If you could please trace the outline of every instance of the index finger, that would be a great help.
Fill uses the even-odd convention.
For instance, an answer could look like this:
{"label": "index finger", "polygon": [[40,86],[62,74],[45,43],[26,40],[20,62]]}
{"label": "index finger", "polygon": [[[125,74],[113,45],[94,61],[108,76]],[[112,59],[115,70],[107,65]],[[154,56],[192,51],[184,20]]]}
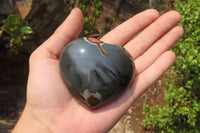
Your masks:
{"label": "index finger", "polygon": [[114,29],[102,37],[101,40],[106,43],[113,44],[121,45],[122,46],[128,42],[133,36],[155,21],[159,16],[159,14],[156,10],[152,9],[148,9],[140,13],[129,19],[120,25],[118,26]]}

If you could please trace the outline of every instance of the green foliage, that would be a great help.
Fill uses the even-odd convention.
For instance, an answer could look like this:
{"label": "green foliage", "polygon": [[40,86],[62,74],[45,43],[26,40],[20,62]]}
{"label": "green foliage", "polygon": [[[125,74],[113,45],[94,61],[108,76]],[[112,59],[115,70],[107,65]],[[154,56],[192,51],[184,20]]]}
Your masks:
{"label": "green foliage", "polygon": [[177,0],[175,4],[175,8],[182,16],[182,20],[179,24],[185,29],[185,33],[181,40],[176,44],[173,50],[178,56],[173,68],[172,72],[174,76],[173,79],[169,78],[168,83],[168,89],[165,90],[165,97],[164,99],[166,103],[165,105],[160,105],[152,106],[144,105],[144,114],[146,114],[146,118],[143,122],[143,125],[147,128],[151,128],[155,129],[155,132],[160,132],[183,133],[200,133],[200,92],[199,94],[200,86],[200,0],[191,0],[180,2]]}
{"label": "green foliage", "polygon": [[81,35],[82,36],[92,36],[97,37],[99,35],[97,30],[95,29],[95,25],[96,21],[100,16],[100,12],[102,9],[102,4],[101,0],[88,0],[72,1],[67,0],[65,1],[66,5],[66,14],[68,15],[70,11],[73,7],[77,7],[82,11],[84,18],[84,22],[83,29]]}
{"label": "green foliage", "polygon": [[100,11],[102,8],[102,2],[99,0],[89,1],[91,0],[81,0],[78,5],[78,7],[82,10],[84,17],[84,24],[82,34],[82,36],[91,36],[95,34],[97,32],[95,28],[94,28],[96,20],[100,17]]}
{"label": "green foliage", "polygon": [[27,22],[23,21],[20,16],[16,14],[17,15],[10,15],[6,18],[8,19],[3,20],[4,25],[1,28],[1,35],[4,32],[8,34],[10,37],[10,43],[9,47],[11,52],[13,53],[17,53],[18,52],[18,48],[23,45],[22,40],[28,39],[30,34],[33,33],[32,29],[28,26]]}

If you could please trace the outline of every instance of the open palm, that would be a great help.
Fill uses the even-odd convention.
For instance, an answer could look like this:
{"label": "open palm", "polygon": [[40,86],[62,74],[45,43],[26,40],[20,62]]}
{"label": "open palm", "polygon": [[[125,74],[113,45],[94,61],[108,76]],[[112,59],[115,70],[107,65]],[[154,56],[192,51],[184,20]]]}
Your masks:
{"label": "open palm", "polygon": [[169,50],[176,41],[183,35],[183,28],[177,25],[181,18],[178,12],[171,11],[159,17],[158,12],[152,9],[147,10],[136,15],[106,34],[101,40],[107,43],[121,45],[130,53],[134,60],[136,68],[136,73],[135,78],[131,86],[126,90],[124,94],[120,96],[115,100],[108,104],[99,108],[93,110],[89,110],[84,107],[72,97],[61,78],[59,70],[59,57],[64,47],[70,42],[78,37],[82,28],[83,18],[81,11],[79,9],[75,8],[68,17],[49,39],[36,50],[33,53],[30,58],[30,70],[27,88],[27,102],[22,116],[14,130],[16,133],[21,121],[25,121],[26,117],[31,117],[29,118],[38,123],[33,125],[40,125],[41,129],[33,128],[33,133],[35,131],[59,133],[97,133],[108,132],[140,95],[166,71],[171,66],[175,59],[174,53]]}

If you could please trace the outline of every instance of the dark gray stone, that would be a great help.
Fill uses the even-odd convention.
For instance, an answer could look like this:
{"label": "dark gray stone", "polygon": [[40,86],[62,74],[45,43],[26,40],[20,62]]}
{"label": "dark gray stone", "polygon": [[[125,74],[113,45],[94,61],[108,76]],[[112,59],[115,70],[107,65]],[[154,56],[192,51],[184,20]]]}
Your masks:
{"label": "dark gray stone", "polygon": [[80,101],[84,104],[91,109],[98,107],[103,104],[108,102],[115,98],[123,92],[124,92],[132,80],[134,73],[134,65],[132,59],[128,53],[121,47],[116,45],[110,45],[102,42],[98,44],[99,43],[93,43],[85,38],[83,39],[78,39],[70,43],[64,50],[60,58],[60,71],[64,82],[74,97],[75,96]]}

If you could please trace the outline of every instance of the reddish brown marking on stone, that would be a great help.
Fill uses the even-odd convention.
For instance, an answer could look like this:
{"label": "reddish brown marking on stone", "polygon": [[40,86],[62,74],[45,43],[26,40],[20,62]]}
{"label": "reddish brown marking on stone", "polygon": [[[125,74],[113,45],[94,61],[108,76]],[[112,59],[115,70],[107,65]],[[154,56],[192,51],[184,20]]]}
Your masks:
{"label": "reddish brown marking on stone", "polygon": [[93,43],[100,43],[98,44],[103,43],[102,41],[91,37],[87,37],[88,40]]}
{"label": "reddish brown marking on stone", "polygon": [[107,56],[106,52],[104,51],[99,43],[96,43],[101,52],[104,56]]}
{"label": "reddish brown marking on stone", "polygon": [[100,44],[100,43],[104,43],[102,41],[91,37],[87,37],[87,41],[88,40],[91,42],[96,44],[100,50],[103,55],[106,56],[107,56],[106,52],[103,50]]}
{"label": "reddish brown marking on stone", "polygon": [[87,100],[89,104],[93,106],[98,104],[99,102],[99,100],[93,96],[91,95]]}

